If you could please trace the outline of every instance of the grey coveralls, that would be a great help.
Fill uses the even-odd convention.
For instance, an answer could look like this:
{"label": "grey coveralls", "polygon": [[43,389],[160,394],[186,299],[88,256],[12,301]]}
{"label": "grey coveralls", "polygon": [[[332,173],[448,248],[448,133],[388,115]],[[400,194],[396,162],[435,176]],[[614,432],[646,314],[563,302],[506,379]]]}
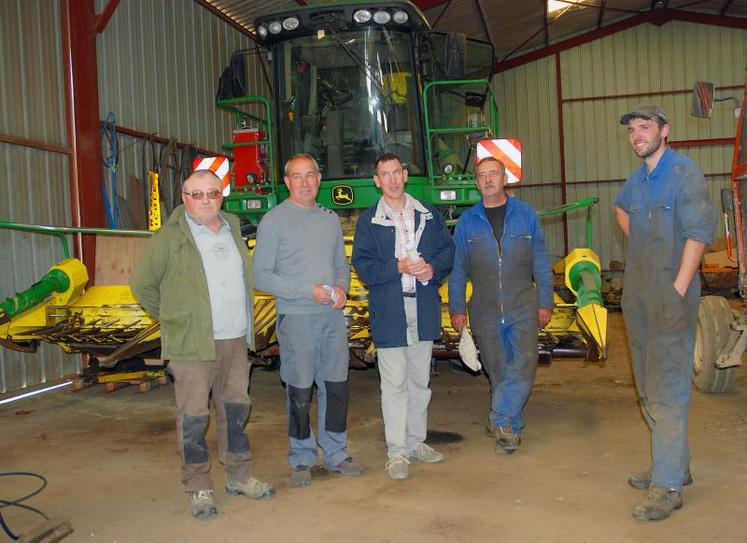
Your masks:
{"label": "grey coveralls", "polygon": [[687,426],[700,289],[699,276],[694,277],[684,298],[674,289],[674,281],[679,269],[685,244],[688,239],[710,244],[717,221],[717,212],[710,199],[707,184],[700,169],[689,159],[667,148],[653,171],[649,173],[645,164],[628,178],[614,204],[629,215],[630,222],[625,264],[623,306],[637,390],[643,414],[652,432],[652,485],[680,491],[683,484],[683,475],[690,462]]}

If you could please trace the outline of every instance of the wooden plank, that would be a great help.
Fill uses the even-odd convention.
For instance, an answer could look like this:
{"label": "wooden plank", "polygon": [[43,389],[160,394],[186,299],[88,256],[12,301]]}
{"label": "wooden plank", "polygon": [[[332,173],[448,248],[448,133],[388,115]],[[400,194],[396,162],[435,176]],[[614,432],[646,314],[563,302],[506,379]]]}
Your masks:
{"label": "wooden plank", "polygon": [[97,286],[108,285],[124,285],[128,284],[133,269],[150,238],[115,236],[96,236],[96,262],[95,277]]}

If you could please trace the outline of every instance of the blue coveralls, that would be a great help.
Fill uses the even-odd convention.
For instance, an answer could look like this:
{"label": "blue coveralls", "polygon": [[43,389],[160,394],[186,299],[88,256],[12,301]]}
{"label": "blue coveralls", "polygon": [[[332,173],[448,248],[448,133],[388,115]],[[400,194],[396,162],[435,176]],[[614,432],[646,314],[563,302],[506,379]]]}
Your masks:
{"label": "blue coveralls", "polygon": [[481,356],[481,360],[491,385],[490,421],[493,426],[510,427],[514,433],[520,433],[523,426],[522,412],[532,389],[538,358],[537,334],[538,330],[538,308],[553,308],[552,276],[542,230],[536,213],[528,204],[508,196],[500,253],[482,202],[468,209],[459,219],[454,236],[456,251],[453,269],[449,279],[449,301],[451,314],[467,314],[466,283],[468,279],[472,282],[473,292],[469,305],[470,326]]}
{"label": "blue coveralls", "polygon": [[685,243],[689,239],[710,244],[717,221],[717,212],[710,199],[707,184],[700,169],[689,159],[667,148],[653,171],[649,173],[645,164],[628,178],[614,204],[630,216],[628,241],[625,260],[624,291],[622,304],[629,342],[637,391],[643,415],[652,432],[652,485],[681,491],[684,473],[690,462],[687,426],[700,289],[699,276],[695,275],[684,298],[673,287],[680,265]]}

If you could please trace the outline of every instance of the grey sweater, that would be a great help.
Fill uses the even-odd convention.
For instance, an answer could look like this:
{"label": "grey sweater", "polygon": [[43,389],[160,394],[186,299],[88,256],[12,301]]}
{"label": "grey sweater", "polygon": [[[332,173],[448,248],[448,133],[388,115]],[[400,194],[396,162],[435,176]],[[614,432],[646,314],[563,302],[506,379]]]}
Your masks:
{"label": "grey sweater", "polygon": [[310,314],[333,310],[331,305],[322,305],[315,302],[312,297],[314,284],[331,285],[337,284],[347,291],[350,283],[350,269],[345,255],[343,238],[339,218],[334,212],[318,205],[307,210],[287,200],[265,214],[257,230],[256,245],[253,256],[253,265],[255,288],[275,296],[278,314]]}

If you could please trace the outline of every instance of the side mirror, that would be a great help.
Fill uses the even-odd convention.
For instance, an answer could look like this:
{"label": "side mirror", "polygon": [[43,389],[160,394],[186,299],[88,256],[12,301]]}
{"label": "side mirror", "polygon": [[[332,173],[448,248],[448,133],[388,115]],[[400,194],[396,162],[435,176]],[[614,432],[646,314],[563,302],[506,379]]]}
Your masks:
{"label": "side mirror", "polygon": [[519,182],[522,178],[521,143],[520,139],[485,139],[478,142],[476,148],[476,161],[478,162],[484,158],[492,157],[502,162],[504,165],[507,177],[507,184],[514,184]]}
{"label": "side mirror", "polygon": [[714,84],[709,82],[697,81],[694,85],[692,99],[692,107],[691,114],[696,117],[710,119],[712,115],[714,96]]}

